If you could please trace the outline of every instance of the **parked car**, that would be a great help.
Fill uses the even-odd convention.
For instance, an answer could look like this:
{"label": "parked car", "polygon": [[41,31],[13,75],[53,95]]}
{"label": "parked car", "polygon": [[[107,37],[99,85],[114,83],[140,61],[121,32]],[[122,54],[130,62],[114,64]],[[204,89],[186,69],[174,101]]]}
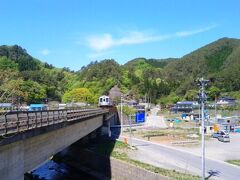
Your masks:
{"label": "parked car", "polygon": [[217,131],[219,132],[214,132],[212,135],[213,138],[217,138],[224,135],[228,135],[229,134],[223,131]]}
{"label": "parked car", "polygon": [[222,142],[230,142],[230,136],[226,134],[227,135],[222,135],[218,137],[218,140]]}

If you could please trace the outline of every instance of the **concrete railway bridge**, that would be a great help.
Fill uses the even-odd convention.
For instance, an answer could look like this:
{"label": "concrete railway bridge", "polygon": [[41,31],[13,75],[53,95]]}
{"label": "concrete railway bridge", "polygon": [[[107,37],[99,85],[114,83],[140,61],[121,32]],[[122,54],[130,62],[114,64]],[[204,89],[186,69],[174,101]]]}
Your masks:
{"label": "concrete railway bridge", "polygon": [[110,122],[117,121],[118,117],[117,110],[113,110],[97,108],[92,108],[90,109],[58,110],[40,111],[11,112],[0,115],[0,171],[1,179],[7,180],[20,179],[24,179],[24,174],[38,166],[54,155],[80,139],[95,131],[101,127],[110,134]]}

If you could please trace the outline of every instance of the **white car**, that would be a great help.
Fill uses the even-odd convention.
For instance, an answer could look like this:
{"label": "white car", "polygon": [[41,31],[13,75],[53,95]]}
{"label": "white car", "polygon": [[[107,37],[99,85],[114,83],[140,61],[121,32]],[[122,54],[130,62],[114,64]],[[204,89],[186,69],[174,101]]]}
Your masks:
{"label": "white car", "polygon": [[223,134],[225,135],[220,135],[218,138],[219,141],[224,142],[230,142],[230,136],[227,134]]}
{"label": "white car", "polygon": [[223,131],[217,131],[219,132],[214,132],[212,135],[213,138],[217,138],[224,135],[225,135],[229,134]]}

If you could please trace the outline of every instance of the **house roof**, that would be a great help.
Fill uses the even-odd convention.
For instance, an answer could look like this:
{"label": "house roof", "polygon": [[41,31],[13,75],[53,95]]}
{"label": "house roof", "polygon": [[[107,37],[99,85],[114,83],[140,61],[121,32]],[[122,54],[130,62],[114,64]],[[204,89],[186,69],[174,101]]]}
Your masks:
{"label": "house roof", "polygon": [[197,103],[198,102],[192,101],[180,101],[182,102],[177,102],[177,105],[193,105]]}
{"label": "house roof", "polygon": [[229,97],[222,97],[217,100],[231,101],[235,101],[236,99]]}
{"label": "house roof", "polygon": [[30,104],[30,107],[33,108],[40,108],[46,106],[45,104]]}
{"label": "house roof", "polygon": [[120,97],[121,97],[122,94],[120,90],[116,84],[115,86],[110,89],[109,93],[109,97],[113,99]]}
{"label": "house roof", "polygon": [[11,103],[0,103],[0,107],[4,108],[8,107],[12,107],[14,105]]}

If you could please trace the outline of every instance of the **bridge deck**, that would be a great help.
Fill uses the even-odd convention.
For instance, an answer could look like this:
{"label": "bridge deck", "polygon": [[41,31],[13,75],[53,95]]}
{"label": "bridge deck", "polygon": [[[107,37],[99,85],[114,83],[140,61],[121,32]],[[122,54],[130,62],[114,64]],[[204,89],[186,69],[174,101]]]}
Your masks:
{"label": "bridge deck", "polygon": [[9,134],[16,133],[29,130],[32,129],[50,125],[55,124],[61,123],[65,121],[73,121],[85,118],[108,113],[108,109],[95,108],[94,109],[90,109],[68,110],[59,110],[37,111],[27,111],[9,112],[4,114],[0,116],[0,135],[4,136]]}

